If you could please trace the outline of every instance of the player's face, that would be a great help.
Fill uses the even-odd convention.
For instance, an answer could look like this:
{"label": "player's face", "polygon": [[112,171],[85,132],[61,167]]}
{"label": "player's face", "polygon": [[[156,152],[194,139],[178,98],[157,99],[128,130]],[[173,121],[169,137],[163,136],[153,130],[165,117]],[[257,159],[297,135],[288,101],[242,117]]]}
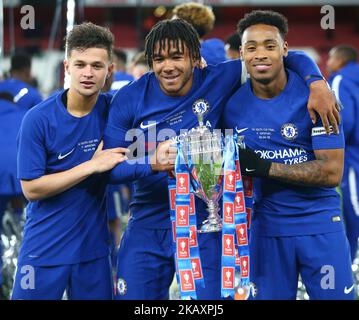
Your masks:
{"label": "player's face", "polygon": [[342,63],[342,62],[339,56],[336,52],[336,51],[332,49],[329,53],[329,57],[327,61],[327,68],[328,72],[332,73],[333,72],[337,72],[343,66]]}
{"label": "player's face", "polygon": [[91,48],[84,50],[72,50],[70,54],[69,59],[64,61],[65,68],[71,77],[70,84],[70,88],[76,91],[83,96],[91,96],[99,93],[105,84],[106,78],[110,76],[113,70],[113,64],[110,62],[108,54],[106,50],[102,48]]}
{"label": "player's face", "polygon": [[182,49],[180,44],[178,49],[174,45],[172,41],[164,47],[160,52],[159,48],[159,44],[156,44],[153,59],[153,70],[161,88],[164,93],[170,96],[182,96],[188,93],[192,86],[194,65],[195,64],[194,60],[190,57],[188,48],[184,45]]}
{"label": "player's face", "polygon": [[288,49],[288,45],[282,38],[277,28],[273,26],[260,24],[247,28],[243,34],[242,40],[241,55],[245,63],[247,70],[253,80],[265,84],[271,83],[284,69],[283,57],[287,55]]}

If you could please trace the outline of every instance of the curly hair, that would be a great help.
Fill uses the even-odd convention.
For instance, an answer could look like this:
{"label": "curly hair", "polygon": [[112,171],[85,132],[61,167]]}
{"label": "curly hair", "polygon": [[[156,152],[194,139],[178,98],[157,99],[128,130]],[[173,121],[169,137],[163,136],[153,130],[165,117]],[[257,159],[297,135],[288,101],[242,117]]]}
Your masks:
{"label": "curly hair", "polygon": [[198,3],[190,2],[176,6],[173,10],[173,15],[177,17],[185,20],[191,24],[195,29],[198,33],[201,38],[212,30],[214,26],[215,20],[215,16],[211,8],[211,7]]}
{"label": "curly hair", "polygon": [[108,28],[102,27],[94,24],[90,22],[86,22],[75,26],[68,34],[65,38],[67,51],[67,59],[70,55],[72,50],[85,50],[91,48],[101,48],[106,50],[108,54],[109,59],[112,61],[114,36]]}
{"label": "curly hair", "polygon": [[190,57],[199,62],[201,58],[200,51],[200,43],[198,35],[194,28],[189,23],[182,19],[176,19],[172,20],[163,20],[159,22],[154,26],[146,37],[145,44],[145,57],[150,68],[152,68],[156,45],[159,45],[158,51],[161,51],[166,48],[169,50],[168,42],[172,41],[176,49],[182,49],[179,51],[184,51],[184,44],[188,48]]}
{"label": "curly hair", "polygon": [[284,40],[288,32],[288,23],[287,18],[283,15],[277,12],[270,10],[255,10],[247,14],[245,14],[244,18],[240,20],[237,26],[237,30],[241,38],[242,38],[244,31],[251,26],[261,24],[273,26],[277,28],[283,40]]}

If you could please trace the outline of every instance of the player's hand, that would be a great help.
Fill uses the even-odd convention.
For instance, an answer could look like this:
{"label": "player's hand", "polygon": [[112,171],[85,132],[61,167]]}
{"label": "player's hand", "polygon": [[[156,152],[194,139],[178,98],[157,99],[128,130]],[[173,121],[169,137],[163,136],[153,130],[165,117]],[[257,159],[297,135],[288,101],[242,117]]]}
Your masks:
{"label": "player's hand", "polygon": [[170,171],[174,169],[175,162],[177,154],[177,148],[173,146],[173,141],[169,140],[168,140],[158,144],[154,154],[152,155],[150,159],[151,165],[153,171]]}
{"label": "player's hand", "polygon": [[253,177],[268,177],[270,168],[272,163],[273,162],[263,159],[251,149],[248,148],[244,149],[239,149],[239,154],[240,166],[242,175]]}
{"label": "player's hand", "polygon": [[310,94],[307,107],[311,118],[314,125],[317,121],[317,114],[319,114],[327,134],[331,133],[330,126],[332,126],[334,133],[339,133],[338,125],[340,124],[340,113],[339,115],[340,108],[332,91],[327,84],[325,80],[318,80],[310,83]]}
{"label": "player's hand", "polygon": [[128,159],[126,155],[129,151],[128,149],[119,147],[110,149],[103,150],[103,141],[101,141],[90,162],[93,169],[93,173],[100,173],[105,172],[112,169],[118,164]]}

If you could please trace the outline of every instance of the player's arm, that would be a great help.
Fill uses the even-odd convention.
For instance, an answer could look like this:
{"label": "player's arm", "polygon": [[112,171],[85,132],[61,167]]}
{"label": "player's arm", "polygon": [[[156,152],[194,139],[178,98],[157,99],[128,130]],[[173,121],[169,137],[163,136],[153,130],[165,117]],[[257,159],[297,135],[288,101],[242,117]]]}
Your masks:
{"label": "player's arm", "polygon": [[339,185],[343,173],[344,149],[329,149],[325,150],[314,150],[316,160],[306,162],[298,164],[289,165],[273,162],[268,173],[268,177],[288,183],[293,184],[307,186],[334,187]]}
{"label": "player's arm", "polygon": [[336,100],[332,92],[328,86],[317,65],[310,57],[303,52],[299,51],[289,51],[287,56],[284,60],[285,66],[296,72],[301,78],[305,80],[310,89],[310,94],[307,105],[310,116],[314,125],[317,121],[317,114],[319,114],[324,127],[327,133],[330,134],[330,126],[332,126],[335,133],[339,132],[338,126],[340,122],[339,108],[336,102]]}
{"label": "player's arm", "polygon": [[[155,151],[152,155],[131,158],[120,164],[115,166],[109,173],[109,181],[114,184],[127,182],[136,180],[147,176],[157,172],[170,171],[174,169],[174,165],[177,152],[177,148],[171,147],[172,142],[168,140],[158,144]],[[125,145],[131,148],[128,144],[122,143],[117,140],[107,135],[106,134],[104,139],[106,148],[113,147],[119,145]]]}
{"label": "player's arm", "polygon": [[128,149],[121,148],[117,148],[105,150],[102,150],[102,141],[94,154],[91,160],[82,163],[68,170],[61,172],[45,175],[35,179],[29,180],[21,179],[21,184],[24,195],[30,201],[34,201],[54,196],[67,190],[81,182],[93,174],[97,174],[108,171],[118,164],[128,159],[125,155]]}
{"label": "player's arm", "polygon": [[240,159],[241,171],[243,175],[258,177],[263,177],[270,178],[291,184],[306,186],[310,186],[333,187],[339,185],[343,171],[344,149],[327,149],[315,150],[314,152],[316,159],[311,161],[292,165],[277,163],[262,159],[251,149],[240,150]]}

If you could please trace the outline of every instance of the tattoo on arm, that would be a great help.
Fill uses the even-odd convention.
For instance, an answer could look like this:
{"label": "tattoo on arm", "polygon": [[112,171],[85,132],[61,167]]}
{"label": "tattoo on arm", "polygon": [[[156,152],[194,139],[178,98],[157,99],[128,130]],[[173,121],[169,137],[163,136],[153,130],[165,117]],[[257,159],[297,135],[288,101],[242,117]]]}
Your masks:
{"label": "tattoo on arm", "polygon": [[330,176],[327,172],[326,168],[329,157],[323,153],[319,159],[315,160],[293,165],[289,165],[277,163],[272,163],[269,173],[269,177],[273,179],[279,180],[284,182],[297,185],[308,186],[331,186],[332,184]]}

